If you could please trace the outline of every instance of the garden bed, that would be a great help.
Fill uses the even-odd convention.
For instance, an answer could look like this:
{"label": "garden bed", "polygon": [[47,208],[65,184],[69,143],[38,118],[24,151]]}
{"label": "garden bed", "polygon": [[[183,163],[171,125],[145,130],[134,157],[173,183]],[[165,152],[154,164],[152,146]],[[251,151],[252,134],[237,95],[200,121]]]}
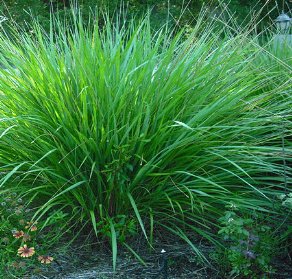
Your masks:
{"label": "garden bed", "polygon": [[[224,266],[220,266],[214,260],[217,248],[206,243],[198,242],[198,247],[210,261],[209,265],[202,263],[198,258],[189,245],[179,240],[174,241],[169,237],[164,243],[161,241],[155,244],[156,249],[151,251],[147,247],[145,243],[138,240],[133,243],[135,249],[143,259],[147,265],[142,264],[128,251],[122,248],[120,249],[117,264],[117,270],[113,272],[111,251],[109,247],[99,244],[85,245],[78,248],[78,244],[72,245],[71,251],[63,252],[57,252],[54,254],[55,260],[49,265],[39,268],[33,269],[22,279],[39,279],[43,278],[50,279],[92,279],[96,278],[101,279],[117,278],[122,279],[167,279],[205,279],[210,278],[214,279],[225,278],[233,278],[228,276],[228,272],[223,271]],[[269,278],[280,279],[288,279],[292,278],[292,261],[288,253],[288,257],[275,259],[272,264],[274,269],[272,273],[263,275]],[[166,250],[167,266],[166,270],[164,256],[161,251]]]}

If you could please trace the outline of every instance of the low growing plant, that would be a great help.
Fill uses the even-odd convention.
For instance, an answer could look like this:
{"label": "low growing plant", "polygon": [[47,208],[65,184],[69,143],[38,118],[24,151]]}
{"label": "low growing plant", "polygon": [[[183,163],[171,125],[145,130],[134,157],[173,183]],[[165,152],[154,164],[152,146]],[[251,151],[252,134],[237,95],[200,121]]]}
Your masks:
{"label": "low growing plant", "polygon": [[128,217],[129,216],[123,215],[119,215],[114,218],[101,218],[101,221],[97,222],[96,226],[97,232],[101,237],[106,237],[107,241],[111,239],[111,224],[113,224],[113,227],[116,233],[116,237],[117,239],[120,243],[124,243],[125,242],[127,237],[135,236],[137,233],[137,225],[135,221],[136,220]]}
{"label": "low growing plant", "polygon": [[223,238],[226,251],[227,264],[231,267],[230,276],[242,276],[246,278],[262,278],[263,274],[270,274],[273,270],[271,265],[271,261],[275,253],[276,241],[277,241],[272,234],[271,227],[268,226],[260,220],[254,216],[244,217],[240,217],[239,212],[232,210],[234,211],[226,211],[224,216],[219,219],[221,226],[221,228],[218,233]]}
{"label": "low growing plant", "polygon": [[22,198],[19,198],[15,192],[6,192],[0,195],[0,214],[1,218],[0,235],[0,246],[1,250],[0,257],[0,265],[1,275],[6,276],[12,275],[14,276],[26,274],[27,270],[37,267],[38,263],[45,264],[50,264],[54,259],[51,255],[45,254],[49,250],[49,246],[47,243],[54,232],[44,235],[44,233],[39,231],[39,226],[37,222],[30,221],[33,215],[33,211],[27,205]]}

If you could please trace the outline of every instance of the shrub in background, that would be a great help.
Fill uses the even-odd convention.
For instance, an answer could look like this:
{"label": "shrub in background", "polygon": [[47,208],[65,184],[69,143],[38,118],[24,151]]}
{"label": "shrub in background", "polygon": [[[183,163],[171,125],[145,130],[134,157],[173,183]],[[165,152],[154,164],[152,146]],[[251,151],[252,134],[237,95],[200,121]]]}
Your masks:
{"label": "shrub in background", "polygon": [[0,15],[6,17],[10,23],[4,22],[2,24],[4,28],[8,27],[11,22],[20,27],[24,30],[29,31],[30,24],[32,23],[33,18],[37,18],[44,28],[49,28],[49,21],[50,17],[49,12],[49,7],[47,3],[41,0],[21,0],[17,1],[13,0],[4,0],[6,1],[0,0]]}
{"label": "shrub in background", "polygon": [[[23,27],[26,26],[28,32],[30,25],[36,16],[44,29],[49,30],[50,11],[52,11],[61,18],[68,18],[68,12],[72,6],[79,5],[84,21],[88,21],[91,16],[91,12],[97,9],[106,9],[110,15],[114,15],[117,10],[124,10],[129,17],[142,15],[150,9],[152,12],[151,17],[152,27],[157,28],[161,27],[166,21],[180,28],[189,25],[192,27],[197,23],[194,19],[198,17],[200,11],[204,5],[209,8],[209,16],[218,15],[225,9],[221,7],[227,3],[220,0],[209,0],[205,1],[201,0],[191,0],[187,1],[175,0],[162,0],[158,1],[152,0],[127,0],[123,1],[117,0],[38,0],[0,0],[0,15],[4,16],[18,25]],[[255,25],[255,22],[260,22],[256,28],[260,29],[272,23],[271,19],[275,19],[279,15],[282,10],[291,10],[291,5],[290,1],[275,0],[264,1],[266,0],[232,0],[228,2],[230,11],[226,15],[227,22],[231,15],[235,19],[237,24],[244,26],[251,21],[255,21],[251,24]]]}

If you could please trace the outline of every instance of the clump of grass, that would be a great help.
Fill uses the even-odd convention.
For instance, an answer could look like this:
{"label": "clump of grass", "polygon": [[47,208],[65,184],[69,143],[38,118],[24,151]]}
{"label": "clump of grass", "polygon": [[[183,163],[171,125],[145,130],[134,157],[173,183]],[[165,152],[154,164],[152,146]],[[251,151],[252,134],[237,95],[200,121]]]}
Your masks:
{"label": "clump of grass", "polygon": [[[64,221],[74,218],[80,227],[84,224],[89,224],[97,235],[106,234],[110,239],[113,249],[113,259],[115,264],[119,240],[130,248],[127,238],[140,230],[151,245],[158,228],[163,228],[187,241],[200,257],[205,258],[192,241],[188,230],[215,242],[214,227],[219,216],[223,216],[226,205],[237,204],[244,211],[258,210],[269,213],[274,212],[273,201],[278,192],[287,191],[287,186],[291,181],[291,164],[287,162],[284,176],[282,160],[291,161],[291,145],[286,144],[284,154],[282,145],[283,131],[282,125],[285,121],[285,143],[291,136],[291,114],[287,117],[291,103],[291,90],[281,70],[269,71],[257,62],[263,51],[247,34],[241,33],[235,36],[229,36],[227,30],[218,30],[213,22],[204,25],[201,20],[186,39],[183,30],[175,35],[166,27],[153,33],[148,17],[139,24],[105,21],[104,26],[84,27],[80,18],[75,17],[74,25],[69,28],[53,18],[50,34],[46,34],[36,22],[30,34],[15,34],[13,41],[1,33],[0,40],[1,63],[7,68],[0,70],[0,170],[3,174],[0,180],[0,188],[11,189],[29,198],[38,209],[33,219],[39,219],[55,208],[68,212]],[[116,220],[121,220],[120,215],[124,221],[120,226]]]}

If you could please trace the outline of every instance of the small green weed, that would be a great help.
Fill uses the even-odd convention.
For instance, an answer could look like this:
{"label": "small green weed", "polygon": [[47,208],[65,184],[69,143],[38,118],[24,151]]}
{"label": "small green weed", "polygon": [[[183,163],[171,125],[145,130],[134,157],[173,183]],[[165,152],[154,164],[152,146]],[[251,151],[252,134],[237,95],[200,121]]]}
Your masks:
{"label": "small green weed", "polygon": [[220,224],[222,226],[218,233],[222,236],[226,244],[226,257],[231,269],[230,275],[242,276],[245,278],[261,278],[262,275],[272,272],[271,262],[275,245],[275,242],[272,237],[271,227],[264,224],[260,223],[257,216],[242,217],[238,212],[232,211],[226,211],[224,216],[219,219]]}
{"label": "small green weed", "polygon": [[129,218],[125,215],[118,215],[113,218],[109,218],[109,217],[103,219],[97,223],[97,230],[98,234],[99,234],[107,239],[111,239],[111,224],[113,224],[114,229],[116,233],[116,237],[119,242],[120,243],[124,243],[127,237],[133,236],[137,234],[137,224],[135,220]]}
{"label": "small green weed", "polygon": [[279,198],[281,201],[281,205],[289,209],[292,209],[292,192],[288,193],[290,194],[281,194],[279,197]]}

